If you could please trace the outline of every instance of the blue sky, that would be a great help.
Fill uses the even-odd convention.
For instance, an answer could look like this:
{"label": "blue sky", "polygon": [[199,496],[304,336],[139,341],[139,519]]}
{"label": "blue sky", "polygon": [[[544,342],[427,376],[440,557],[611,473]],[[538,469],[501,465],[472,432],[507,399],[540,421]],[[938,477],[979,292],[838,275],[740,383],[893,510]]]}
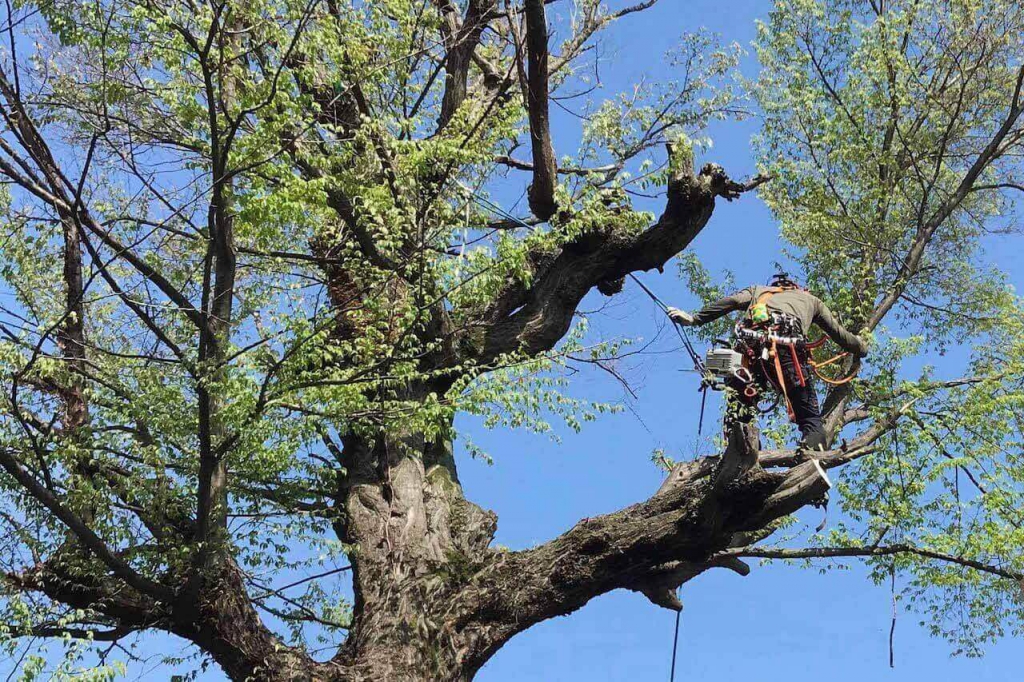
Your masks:
{"label": "blue sky", "polygon": [[[758,567],[745,579],[723,570],[707,574],[686,585],[676,680],[817,680],[826,675],[833,682],[948,680],[970,677],[973,682],[1017,679],[1024,650],[1022,641],[1007,639],[991,647],[985,659],[950,659],[950,645],[930,637],[914,614],[898,611],[895,641],[895,669],[888,668],[888,638],[893,606],[887,586],[874,586],[855,562],[847,570],[819,571],[779,565]],[[660,447],[679,460],[708,447],[695,438],[699,396],[683,352],[651,354],[628,364],[627,375],[638,396],[625,411],[584,427],[582,434],[562,433],[562,441],[518,432],[487,431],[469,419],[459,424],[467,435],[495,458],[492,465],[471,458],[459,447],[460,475],[468,497],[499,514],[497,543],[517,550],[545,542],[585,517],[609,512],[649,497],[663,476],[650,462],[651,451]],[[674,614],[654,606],[638,594],[620,591],[598,598],[573,615],[546,622],[513,639],[479,673],[480,682],[523,680],[668,680]],[[769,11],[770,1],[663,0],[652,10],[627,18],[610,31],[603,53],[602,75],[609,95],[642,78],[665,78],[663,54],[683,32],[705,27],[749,49],[757,18]],[[763,281],[782,257],[777,227],[764,205],[753,195],[734,203],[720,202],[711,221],[692,247],[712,271],[733,270],[742,283]],[[599,335],[651,338],[663,331],[659,350],[674,349],[660,313],[631,282],[611,303],[595,294],[583,308],[607,307],[592,323]],[[718,161],[736,178],[754,173],[749,143],[758,121],[718,123],[711,131],[715,146],[697,162]],[[627,400],[622,388],[603,374],[584,373],[573,378],[573,396],[606,401]],[[696,305],[670,266],[663,275],[648,273],[643,280],[667,301],[684,308]],[[1021,244],[1001,241],[996,261],[1020,288],[1024,271]],[[553,134],[558,153],[570,152],[579,124],[560,114]],[[151,653],[180,654],[183,642],[168,636],[151,636],[142,647]],[[132,668],[129,679],[166,680],[169,669]],[[807,533],[820,521],[820,511],[808,510],[798,515]],[[717,397],[709,405],[705,433],[716,431]],[[199,675],[200,680],[226,679],[213,668]],[[757,65],[748,54],[743,70],[753,76]],[[0,675],[10,668],[0,661]]]}

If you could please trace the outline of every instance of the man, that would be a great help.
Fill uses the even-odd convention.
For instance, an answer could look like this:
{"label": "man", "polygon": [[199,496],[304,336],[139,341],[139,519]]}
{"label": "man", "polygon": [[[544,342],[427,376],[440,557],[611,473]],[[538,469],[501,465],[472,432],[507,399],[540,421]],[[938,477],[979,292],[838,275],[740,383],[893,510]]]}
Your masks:
{"label": "man", "polygon": [[[865,341],[842,326],[824,303],[782,273],[775,276],[769,287],[755,285],[708,305],[694,315],[669,307],[668,313],[673,322],[684,326],[705,324],[736,310],[747,309],[747,315],[740,327],[758,332],[766,339],[786,340],[784,345],[771,344],[756,350],[755,366],[751,368],[756,375],[759,371],[785,395],[790,413],[802,434],[802,447],[809,449],[824,449],[827,445],[827,437],[823,427],[820,409],[809,366],[810,355],[805,345],[810,327],[815,324],[842,348],[858,357],[864,357],[869,349]],[[777,367],[779,378],[773,379]]]}

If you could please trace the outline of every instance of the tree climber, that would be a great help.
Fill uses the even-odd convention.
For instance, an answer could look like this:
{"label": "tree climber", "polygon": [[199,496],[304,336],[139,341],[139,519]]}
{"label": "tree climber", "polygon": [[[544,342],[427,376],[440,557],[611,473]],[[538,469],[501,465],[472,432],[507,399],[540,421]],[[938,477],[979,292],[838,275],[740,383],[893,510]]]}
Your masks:
{"label": "tree climber", "polygon": [[[778,273],[768,287],[755,285],[712,303],[693,315],[675,308],[669,308],[668,313],[673,322],[685,326],[706,324],[734,311],[746,308],[746,313],[735,329],[735,350],[741,354],[750,379],[747,386],[736,386],[739,402],[750,408],[756,407],[758,392],[756,386],[771,386],[783,396],[791,420],[796,422],[802,435],[802,447],[806,449],[823,449],[828,445],[811,371],[812,363],[807,335],[812,325],[816,325],[846,351],[863,358],[868,350],[867,342],[842,326],[822,301],[792,280],[784,273]],[[749,420],[754,410],[746,409],[739,413]]]}

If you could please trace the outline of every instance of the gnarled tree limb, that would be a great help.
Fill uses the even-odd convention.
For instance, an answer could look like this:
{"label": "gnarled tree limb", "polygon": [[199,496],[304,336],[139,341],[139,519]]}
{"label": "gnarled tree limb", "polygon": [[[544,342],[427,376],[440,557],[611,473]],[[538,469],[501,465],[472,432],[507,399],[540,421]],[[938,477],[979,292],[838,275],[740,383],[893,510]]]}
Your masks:
{"label": "gnarled tree limb", "polygon": [[[828,486],[815,462],[806,462],[785,473],[767,473],[755,465],[748,469],[728,467],[724,471],[736,470],[735,478],[724,474],[714,483],[700,480],[671,487],[644,502],[604,516],[584,520],[565,533],[535,549],[499,555],[493,564],[479,573],[453,608],[462,614],[456,617],[457,626],[469,642],[471,661],[479,657],[480,662],[512,635],[542,620],[574,611],[596,596],[621,587],[663,594],[673,579],[685,580],[702,571],[705,564],[724,565],[742,573],[746,568],[719,553],[730,547],[738,532],[760,529],[824,495]],[[723,460],[752,461],[757,455],[748,448],[757,438],[748,431],[723,455]]]}
{"label": "gnarled tree limb", "polygon": [[586,294],[601,282],[618,279],[634,271],[662,268],[667,261],[687,247],[710,219],[717,196],[732,200],[746,190],[747,186],[730,180],[720,165],[708,164],[697,174],[681,160],[669,183],[666,207],[660,219],[648,229],[636,235],[622,234],[613,230],[591,232],[566,245],[557,254],[539,253],[534,258],[536,273],[529,286],[512,280],[483,313],[478,323],[485,328],[482,341],[474,354],[474,359],[482,364],[489,363],[502,354],[519,351],[533,355],[551,349],[568,330],[577,306]]}

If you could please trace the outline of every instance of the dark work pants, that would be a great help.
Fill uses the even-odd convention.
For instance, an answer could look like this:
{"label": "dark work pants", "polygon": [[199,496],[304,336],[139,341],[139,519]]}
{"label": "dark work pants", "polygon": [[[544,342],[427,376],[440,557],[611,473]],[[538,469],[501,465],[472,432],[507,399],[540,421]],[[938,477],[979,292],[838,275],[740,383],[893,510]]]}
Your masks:
{"label": "dark work pants", "polygon": [[786,390],[795,416],[795,420],[803,438],[803,445],[808,449],[823,449],[826,445],[826,436],[822,421],[819,404],[811,372],[804,353],[797,352],[803,379],[802,386],[791,349],[787,346],[778,346],[779,358],[786,383]]}

